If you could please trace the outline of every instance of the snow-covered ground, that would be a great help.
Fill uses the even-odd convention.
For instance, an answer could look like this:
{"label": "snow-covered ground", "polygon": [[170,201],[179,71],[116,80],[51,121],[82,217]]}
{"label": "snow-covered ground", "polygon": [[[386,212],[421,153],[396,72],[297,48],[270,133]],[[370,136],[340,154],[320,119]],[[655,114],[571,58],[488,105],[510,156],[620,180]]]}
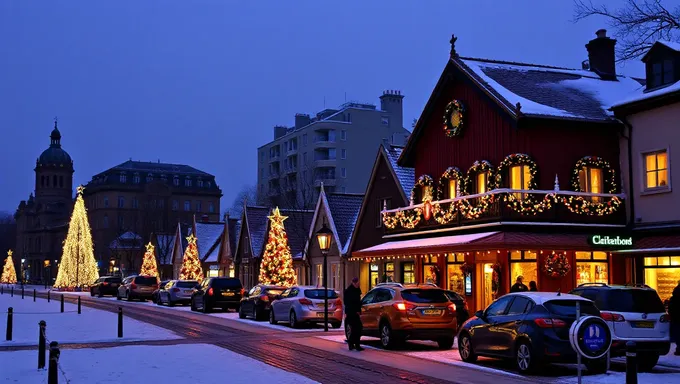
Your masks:
{"label": "snow-covered ground", "polygon": [[117,338],[117,314],[82,306],[82,313],[77,315],[77,305],[65,303],[64,307],[65,313],[60,313],[60,303],[57,299],[49,302],[43,299],[38,299],[34,303],[32,296],[26,295],[24,299],[15,293],[13,298],[5,292],[0,298],[0,329],[4,335],[6,327],[8,307],[12,307],[14,312],[13,319],[13,341],[0,341],[0,346],[11,345],[37,345],[39,328],[38,323],[42,320],[46,321],[46,335],[49,340],[67,343],[148,340],[159,340],[180,339],[181,337],[172,332],[165,329],[132,319],[124,317],[124,338]]}
{"label": "snow-covered ground", "polygon": [[[676,373],[640,373],[638,376],[638,384],[674,384],[680,382],[680,374]],[[626,382],[626,376],[625,372],[611,372],[602,375],[584,376],[582,378],[582,383],[587,384],[622,384]],[[575,377],[566,378],[562,377],[560,379],[560,383],[577,383],[578,379]]]}
{"label": "snow-covered ground", "polygon": [[[303,376],[285,371],[216,346],[204,344],[188,344],[171,346],[130,346],[102,349],[62,349],[59,362],[64,372],[60,375],[59,382],[69,382],[73,384],[86,383],[181,383],[212,382],[245,383],[310,384],[315,382]],[[36,351],[15,351],[13,352],[0,352],[0,361],[13,363],[3,365],[0,371],[0,383],[14,383],[29,384],[46,382],[47,371],[36,371]]]}

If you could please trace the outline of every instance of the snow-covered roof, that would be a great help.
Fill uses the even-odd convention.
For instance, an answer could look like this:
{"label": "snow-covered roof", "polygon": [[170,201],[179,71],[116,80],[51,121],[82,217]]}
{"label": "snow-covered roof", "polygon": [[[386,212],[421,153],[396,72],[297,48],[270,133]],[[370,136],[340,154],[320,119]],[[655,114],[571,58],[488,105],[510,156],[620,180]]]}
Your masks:
{"label": "snow-covered roof", "polygon": [[396,146],[390,146],[385,148],[387,157],[401,187],[408,199],[415,183],[415,172],[414,168],[403,167],[398,165],[398,160],[404,148]]}
{"label": "snow-covered roof", "polygon": [[[311,224],[314,211],[306,210],[280,209],[280,213],[289,218],[283,223],[285,228],[291,253],[294,259],[298,259],[302,258],[307,238],[307,232]],[[268,217],[271,213],[271,209],[266,207],[254,206],[245,206],[245,212],[253,257],[258,258],[260,257],[267,240],[268,223],[269,221]]]}
{"label": "snow-covered roof", "polygon": [[129,231],[122,234],[110,243],[109,248],[113,250],[134,250],[142,248],[142,237],[134,233]]}
{"label": "snow-covered roof", "polygon": [[198,222],[195,224],[196,228],[196,241],[199,259],[205,262],[218,262],[219,252],[220,248],[219,243],[221,241],[225,226],[223,222],[216,222],[208,223]]}
{"label": "snow-covered roof", "polygon": [[328,207],[339,239],[341,253],[346,254],[360,209],[364,196],[363,194],[327,194]]}
{"label": "snow-covered roof", "polygon": [[623,98],[612,106],[612,108],[616,108],[635,103],[663,96],[680,91],[680,81],[679,81],[665,87],[647,92],[644,92],[644,89],[640,89],[639,91],[635,92],[627,97]]}
{"label": "snow-covered roof", "polygon": [[655,43],[660,43],[673,50],[680,52],[680,43],[676,42],[669,41],[665,40],[657,40],[657,42]]}
{"label": "snow-covered roof", "polygon": [[618,75],[616,80],[603,80],[596,73],[586,70],[554,67],[531,64],[497,61],[473,58],[457,57],[454,61],[494,97],[511,111],[516,111],[517,102],[521,104],[521,114],[529,116],[571,119],[594,121],[606,121],[612,119],[612,112],[608,109],[624,95],[630,94],[643,87],[634,78]]}

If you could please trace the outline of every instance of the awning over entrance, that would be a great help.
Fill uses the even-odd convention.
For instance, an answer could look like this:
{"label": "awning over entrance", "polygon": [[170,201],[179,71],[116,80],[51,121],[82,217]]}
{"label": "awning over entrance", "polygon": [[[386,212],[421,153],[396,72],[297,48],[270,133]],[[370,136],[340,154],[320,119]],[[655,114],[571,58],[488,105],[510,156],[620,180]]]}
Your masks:
{"label": "awning over entrance", "polygon": [[414,254],[426,252],[450,251],[452,246],[469,244],[477,240],[482,239],[496,234],[499,232],[486,232],[482,233],[478,233],[452,236],[436,237],[388,242],[354,252],[351,257],[368,257],[397,255]]}
{"label": "awning over entrance", "polygon": [[444,252],[450,252],[495,249],[532,249],[555,250],[589,250],[593,248],[588,241],[589,236],[585,234],[559,234],[516,232],[502,232],[496,231],[470,234],[397,241],[392,241],[353,252],[352,257],[374,257]]}
{"label": "awning over entrance", "polygon": [[614,253],[629,254],[650,253],[676,252],[680,253],[680,234],[661,234],[657,235],[642,235],[635,238],[633,248],[629,249],[612,251]]}

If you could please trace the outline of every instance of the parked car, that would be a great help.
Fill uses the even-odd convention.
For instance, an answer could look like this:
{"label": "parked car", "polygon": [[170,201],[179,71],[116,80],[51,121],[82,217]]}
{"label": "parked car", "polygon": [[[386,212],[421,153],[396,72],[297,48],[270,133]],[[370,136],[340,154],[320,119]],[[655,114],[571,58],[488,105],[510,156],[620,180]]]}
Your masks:
{"label": "parked car", "polygon": [[156,304],[161,305],[166,304],[171,307],[177,304],[189,304],[195,287],[199,284],[194,280],[170,280],[166,285],[162,286],[158,293],[158,298]]}
{"label": "parked car", "polygon": [[592,300],[601,312],[602,318],[608,323],[612,336],[611,357],[625,356],[625,346],[628,341],[635,341],[638,353],[638,365],[640,370],[649,371],[657,364],[660,356],[668,353],[670,349],[670,318],[657,292],[653,289],[645,285],[630,286],[610,285],[597,283],[581,284],[570,293]]}
{"label": "parked car", "polygon": [[331,289],[326,290],[315,286],[295,286],[285,290],[271,305],[269,320],[271,324],[276,324],[279,322],[288,322],[291,328],[299,328],[302,324],[324,323],[325,319],[325,304],[326,294],[328,297],[328,321],[333,328],[338,328],[342,325],[343,311],[342,301],[339,296],[338,292]]}
{"label": "parked car", "polygon": [[[456,305],[451,302],[445,291],[431,284],[411,285],[404,285],[397,283],[378,284],[362,298],[361,318],[363,329],[362,335],[379,337],[382,346],[387,349],[391,348],[407,340],[429,340],[436,341],[440,349],[450,349],[453,345],[456,332],[458,327]],[[346,323],[345,330],[348,340],[353,330]]]}
{"label": "parked car", "polygon": [[154,291],[158,289],[158,278],[150,276],[140,276],[136,275],[134,276],[130,276],[123,279],[122,283],[118,288],[117,295],[117,299],[120,300],[124,297],[127,301],[131,301],[135,299],[140,300],[147,300],[151,299]]}
{"label": "parked car", "polygon": [[90,288],[91,297],[96,295],[99,297],[106,295],[116,296],[117,292],[122,280],[120,277],[112,276],[101,276]]}
{"label": "parked car", "polygon": [[465,298],[456,292],[450,290],[446,290],[445,292],[451,302],[455,304],[455,308],[457,317],[457,322],[458,328],[470,317],[467,304]]}
{"label": "parked car", "polygon": [[214,277],[204,279],[193,291],[191,298],[191,310],[196,311],[200,310],[206,313],[211,312],[214,308],[218,307],[224,310],[233,309],[238,310],[244,293],[243,286],[238,278]]}
{"label": "parked car", "polygon": [[[458,346],[461,359],[466,362],[472,363],[476,361],[478,356],[501,358],[514,360],[517,370],[523,373],[531,372],[544,363],[559,362],[575,363],[576,353],[569,342],[569,330],[576,317],[576,303],[580,302],[580,310],[582,315],[600,316],[600,312],[592,301],[576,295],[545,292],[523,292],[504,295],[492,303],[484,311],[479,311],[461,327],[458,336]],[[588,371],[602,373],[606,368],[606,357],[597,360],[583,359]]]}
{"label": "parked car", "polygon": [[286,287],[266,285],[257,285],[250,290],[246,296],[242,298],[239,310],[239,317],[242,318],[251,317],[256,320],[268,319],[270,310],[271,303],[286,290]]}
{"label": "parked car", "polygon": [[159,288],[154,291],[152,295],[152,300],[153,302],[158,304],[158,294],[162,288],[164,288],[170,280],[164,280],[160,282],[159,287]]}

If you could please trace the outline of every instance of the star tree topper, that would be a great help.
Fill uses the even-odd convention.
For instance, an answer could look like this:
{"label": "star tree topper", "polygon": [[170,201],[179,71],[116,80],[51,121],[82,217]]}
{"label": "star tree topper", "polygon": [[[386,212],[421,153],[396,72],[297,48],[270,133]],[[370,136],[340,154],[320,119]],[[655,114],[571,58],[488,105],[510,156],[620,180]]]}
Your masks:
{"label": "star tree topper", "polygon": [[13,252],[11,249],[7,251],[7,253],[8,257],[12,257],[13,253]]}
{"label": "star tree topper", "polygon": [[153,244],[150,242],[144,247],[146,247],[146,251],[149,252],[154,252],[154,248],[155,248]]}
{"label": "star tree topper", "polygon": [[187,240],[189,244],[195,244],[196,242],[196,238],[193,234],[193,233],[185,239]]}
{"label": "star tree topper", "polygon": [[76,188],[77,194],[78,195],[82,195],[84,191],[85,187],[81,185],[80,185]]}
{"label": "star tree topper", "polygon": [[280,210],[277,206],[273,211],[271,216],[268,216],[268,219],[272,221],[274,223],[281,225],[283,225],[283,221],[287,219],[288,217],[289,216],[284,216],[280,214]]}

